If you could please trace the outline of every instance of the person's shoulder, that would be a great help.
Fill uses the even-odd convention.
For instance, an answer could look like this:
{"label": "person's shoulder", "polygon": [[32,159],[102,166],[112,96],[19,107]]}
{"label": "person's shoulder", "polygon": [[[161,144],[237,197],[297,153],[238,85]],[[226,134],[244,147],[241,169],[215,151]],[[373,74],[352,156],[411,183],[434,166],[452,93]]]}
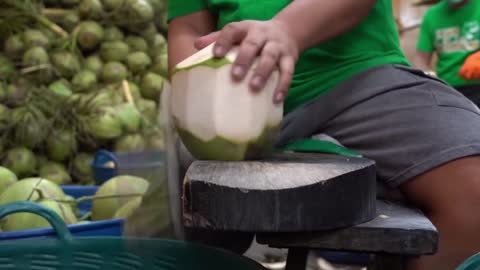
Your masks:
{"label": "person's shoulder", "polygon": [[430,7],[427,11],[425,15],[426,16],[432,16],[444,14],[444,13],[449,11],[449,7],[447,1],[441,1],[436,4]]}

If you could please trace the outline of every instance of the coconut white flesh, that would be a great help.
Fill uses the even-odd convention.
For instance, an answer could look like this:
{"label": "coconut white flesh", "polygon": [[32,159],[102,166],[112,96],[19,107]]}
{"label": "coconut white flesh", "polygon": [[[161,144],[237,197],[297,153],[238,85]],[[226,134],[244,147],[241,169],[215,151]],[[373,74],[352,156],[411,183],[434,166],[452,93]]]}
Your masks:
{"label": "coconut white flesh", "polygon": [[172,112],[180,128],[187,130],[200,140],[209,141],[217,137],[221,137],[230,141],[240,143],[251,142],[258,138],[266,128],[278,126],[283,116],[283,106],[273,104],[273,94],[279,78],[278,71],[275,71],[263,89],[257,93],[253,93],[249,88],[249,81],[253,74],[254,66],[249,72],[244,80],[240,82],[233,81],[230,74],[232,64],[237,54],[236,49],[229,53],[225,59],[216,60],[216,64],[211,64],[214,59],[213,44],[178,64],[172,79]]}

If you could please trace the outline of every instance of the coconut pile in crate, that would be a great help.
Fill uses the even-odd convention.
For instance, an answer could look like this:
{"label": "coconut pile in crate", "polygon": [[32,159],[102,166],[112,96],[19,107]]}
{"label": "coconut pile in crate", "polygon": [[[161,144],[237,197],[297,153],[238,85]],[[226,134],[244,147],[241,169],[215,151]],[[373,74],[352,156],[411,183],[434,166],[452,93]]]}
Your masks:
{"label": "coconut pile in crate", "polygon": [[131,152],[163,148],[163,139],[158,120],[158,108],[159,98],[167,72],[165,8],[165,0],[1,0],[0,6],[0,163],[15,173],[18,178],[41,177],[58,184],[93,184],[93,175],[90,165],[94,153],[101,148],[121,152]]}

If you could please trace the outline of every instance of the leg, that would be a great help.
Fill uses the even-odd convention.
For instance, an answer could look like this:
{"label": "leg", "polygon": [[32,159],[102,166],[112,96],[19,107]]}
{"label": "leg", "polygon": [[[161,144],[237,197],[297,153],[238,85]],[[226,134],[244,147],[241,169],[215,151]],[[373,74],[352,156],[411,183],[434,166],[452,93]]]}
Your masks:
{"label": "leg", "polygon": [[480,227],[480,217],[477,210],[480,205],[480,157],[471,157],[457,160],[444,165],[422,175],[403,185],[402,189],[408,198],[423,209],[428,216],[437,227],[439,231],[440,240],[438,253],[433,256],[427,256],[410,261],[408,269],[427,270],[431,269],[440,270],[452,270],[469,257],[480,250],[480,235],[478,231]]}
{"label": "leg", "polygon": [[285,270],[305,270],[306,268],[308,256],[308,249],[304,248],[292,248],[288,250],[287,265]]}

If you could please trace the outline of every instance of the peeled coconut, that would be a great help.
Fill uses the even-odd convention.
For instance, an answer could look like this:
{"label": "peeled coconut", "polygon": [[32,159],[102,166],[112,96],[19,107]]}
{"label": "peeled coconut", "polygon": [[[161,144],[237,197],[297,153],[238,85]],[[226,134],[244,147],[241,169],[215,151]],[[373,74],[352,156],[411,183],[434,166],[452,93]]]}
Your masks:
{"label": "peeled coconut", "polygon": [[44,199],[59,200],[64,200],[65,195],[62,189],[56,184],[46,179],[42,178],[26,178],[9,185],[0,195],[0,205],[6,204],[19,201],[36,201]]}
{"label": "peeled coconut", "polygon": [[[40,216],[36,214],[28,213],[18,213],[7,216],[2,220],[2,231],[12,231],[51,227],[47,220]],[[64,222],[68,225],[71,224],[75,224],[77,221],[76,217],[70,206],[51,200],[43,200],[38,203],[41,205],[49,208],[59,215]]]}
{"label": "peeled coconut", "polygon": [[48,162],[41,167],[40,166],[39,177],[47,179],[58,185],[63,185],[71,183],[72,180],[66,169],[62,164],[54,162]]}
{"label": "peeled coconut", "polygon": [[142,204],[142,199],[141,197],[137,197],[137,198],[132,199],[125,204],[119,209],[116,212],[114,216],[115,219],[126,219],[130,217],[139,206],[140,208],[141,202]]}
{"label": "peeled coconut", "polygon": [[238,50],[234,49],[226,57],[219,59],[214,57],[212,44],[183,61],[177,65],[172,76],[172,112],[175,124],[182,140],[187,148],[197,159],[218,160],[234,160],[256,159],[272,150],[274,139],[283,117],[283,106],[273,104],[273,96],[278,80],[278,71],[274,72],[264,88],[256,94],[249,89],[249,83],[254,67],[243,82],[234,82],[230,76],[232,64],[236,58]]}
{"label": "peeled coconut", "polygon": [[14,183],[18,180],[16,175],[10,170],[9,169],[4,167],[0,167],[0,194],[9,186]]}
{"label": "peeled coconut", "polygon": [[92,211],[92,220],[104,220],[113,218],[118,210],[132,199],[143,196],[149,187],[149,182],[143,178],[125,175],[126,176],[118,176],[111,179],[104,183],[97,191],[93,200]]}
{"label": "peeled coconut", "polygon": [[23,147],[18,147],[9,150],[6,154],[6,156],[4,160],[3,165],[8,168],[20,178],[33,175],[35,173],[36,165],[36,160],[35,156],[33,152],[27,148]]}

